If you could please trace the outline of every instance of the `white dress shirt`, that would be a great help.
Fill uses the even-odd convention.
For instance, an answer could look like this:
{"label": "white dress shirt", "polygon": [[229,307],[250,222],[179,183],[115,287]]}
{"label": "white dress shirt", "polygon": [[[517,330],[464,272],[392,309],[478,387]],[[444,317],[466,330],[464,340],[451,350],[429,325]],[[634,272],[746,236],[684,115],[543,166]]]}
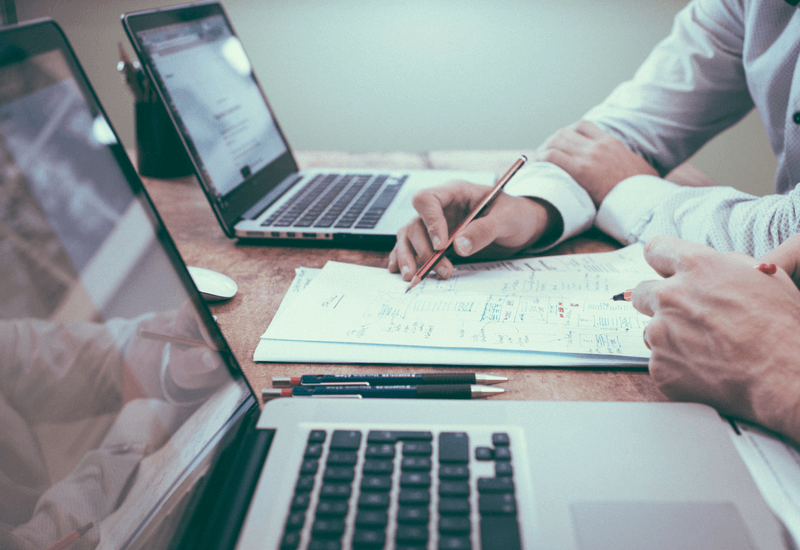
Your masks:
{"label": "white dress shirt", "polygon": [[637,176],[624,180],[609,193],[596,212],[588,195],[566,172],[546,163],[534,163],[507,185],[509,194],[538,197],[551,202],[563,216],[564,231],[557,243],[589,227],[592,223],[624,244],[646,240],[658,234],[668,233],[722,250],[738,250],[759,257],[797,231],[800,214],[800,191],[794,189],[800,178],[800,70],[796,70],[800,48],[800,12],[785,0],[693,0],[676,17],[671,34],[657,45],[632,79],[619,86],[604,102],[583,116],[645,158],[663,176],[693,155],[711,138],[738,122],[755,106],[764,122],[768,137],[779,164],[774,183],[777,195],[760,198],[726,187],[683,187],[653,176]]}

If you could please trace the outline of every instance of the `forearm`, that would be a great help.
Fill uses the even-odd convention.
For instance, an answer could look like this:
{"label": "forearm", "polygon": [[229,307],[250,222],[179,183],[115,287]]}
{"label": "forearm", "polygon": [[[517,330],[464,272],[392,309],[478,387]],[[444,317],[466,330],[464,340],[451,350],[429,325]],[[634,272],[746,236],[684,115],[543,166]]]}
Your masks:
{"label": "forearm", "polygon": [[623,181],[609,194],[599,210],[596,222],[597,227],[625,244],[640,241],[645,242],[658,234],[668,234],[710,246],[721,251],[739,251],[757,257],[773,249],[796,232],[800,214],[800,192],[796,189],[785,195],[755,197],[728,187],[705,187],[695,188],[678,186],[659,178],[640,176]]}
{"label": "forearm", "polygon": [[630,149],[645,159],[663,176],[690,157],[713,137],[740,120],[754,106],[744,76],[742,60],[744,33],[742,8],[737,2],[726,0],[703,0],[690,3],[676,18],[671,34],[656,46],[631,80],[622,84],[602,103],[585,114],[583,118],[620,140]]}

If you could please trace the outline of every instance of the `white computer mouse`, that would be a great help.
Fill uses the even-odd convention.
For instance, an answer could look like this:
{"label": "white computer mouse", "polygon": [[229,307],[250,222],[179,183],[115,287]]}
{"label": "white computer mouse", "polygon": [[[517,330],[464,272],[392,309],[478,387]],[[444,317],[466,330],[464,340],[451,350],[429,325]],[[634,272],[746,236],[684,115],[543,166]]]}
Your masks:
{"label": "white computer mouse", "polygon": [[218,301],[230,299],[237,293],[238,287],[234,280],[227,276],[218,272],[199,267],[187,266],[189,273],[202,297],[208,301]]}

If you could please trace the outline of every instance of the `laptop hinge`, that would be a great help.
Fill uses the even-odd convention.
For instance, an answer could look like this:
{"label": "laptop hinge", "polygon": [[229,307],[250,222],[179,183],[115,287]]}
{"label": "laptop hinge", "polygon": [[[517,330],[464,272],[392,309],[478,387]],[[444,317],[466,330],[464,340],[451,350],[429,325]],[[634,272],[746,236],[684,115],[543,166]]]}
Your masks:
{"label": "laptop hinge", "polygon": [[236,432],[236,436],[227,446],[221,454],[210,475],[188,525],[176,546],[180,550],[194,549],[225,550],[234,548],[274,435],[274,430],[265,430],[255,429],[260,411],[256,406],[247,413]]}
{"label": "laptop hinge", "polygon": [[304,177],[297,173],[293,173],[285,178],[257,202],[242,214],[241,219],[248,220],[256,219],[268,208],[283,195],[293,186]]}

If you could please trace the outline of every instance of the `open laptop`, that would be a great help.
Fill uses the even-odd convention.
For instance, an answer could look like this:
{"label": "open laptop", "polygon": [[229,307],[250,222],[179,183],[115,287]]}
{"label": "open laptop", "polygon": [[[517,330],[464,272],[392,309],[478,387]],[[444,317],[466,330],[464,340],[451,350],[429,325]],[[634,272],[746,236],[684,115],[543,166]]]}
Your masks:
{"label": "open laptop", "polygon": [[732,425],[708,407],[692,404],[282,398],[267,403],[262,411],[140,182],[59,27],[49,19],[0,30],[0,426],[0,544],[1,548],[140,549],[335,549],[339,548],[436,549],[724,549],[782,548],[781,527],[765,503],[734,446]]}
{"label": "open laptop", "polygon": [[146,71],[167,108],[192,160],[198,178],[225,233],[230,237],[268,239],[305,239],[329,241],[337,245],[385,246],[393,244],[397,230],[417,215],[410,202],[415,191],[456,179],[463,179],[488,185],[494,183],[495,174],[486,172],[437,170],[316,169],[299,171],[293,155],[250,65],[248,58],[222,6],[215,1],[123,14],[123,25]]}

